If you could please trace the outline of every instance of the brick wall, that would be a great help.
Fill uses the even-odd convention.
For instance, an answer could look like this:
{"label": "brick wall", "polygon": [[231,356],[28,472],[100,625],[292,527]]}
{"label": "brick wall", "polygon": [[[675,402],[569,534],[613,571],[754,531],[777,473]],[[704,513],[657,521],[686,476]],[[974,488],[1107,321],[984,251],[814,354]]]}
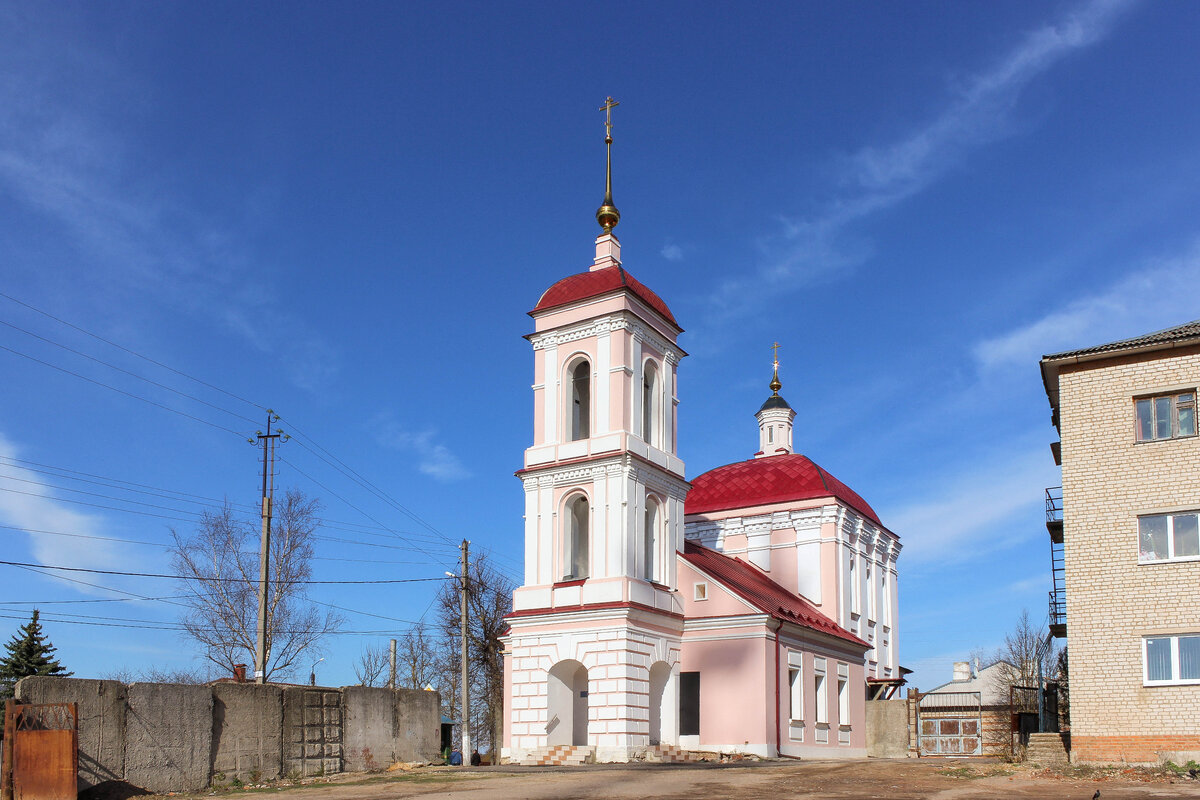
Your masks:
{"label": "brick wall", "polygon": [[1200,385],[1200,348],[1191,347],[1063,367],[1060,376],[1060,427],[1062,441],[1067,617],[1074,758],[1081,760],[1158,760],[1157,752],[1200,749],[1200,686],[1143,686],[1142,636],[1150,634],[1200,632],[1200,561],[1138,565],[1137,518],[1139,514],[1200,508],[1200,437],[1141,443],[1135,441],[1133,396]]}

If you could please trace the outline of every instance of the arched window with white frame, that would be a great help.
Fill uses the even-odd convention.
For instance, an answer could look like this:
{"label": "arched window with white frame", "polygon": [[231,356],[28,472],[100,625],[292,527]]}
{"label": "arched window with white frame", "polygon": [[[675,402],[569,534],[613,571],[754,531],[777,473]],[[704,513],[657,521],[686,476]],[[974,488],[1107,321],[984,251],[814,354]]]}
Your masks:
{"label": "arched window with white frame", "polygon": [[564,538],[563,561],[563,580],[574,580],[587,578],[589,574],[589,538],[590,506],[586,496],[578,495],[568,501],[566,508],[566,519],[563,528]]}
{"label": "arched window with white frame", "polygon": [[643,372],[642,401],[642,438],[648,445],[661,446],[659,441],[662,424],[659,371],[656,363],[652,360],[647,360],[644,365]]}
{"label": "arched window with white frame", "polygon": [[643,546],[642,560],[643,568],[643,577],[649,581],[658,581],[658,556],[660,536],[659,534],[660,522],[659,504],[655,498],[647,496],[644,515],[643,534],[642,542]]}
{"label": "arched window with white frame", "polygon": [[570,421],[569,440],[574,441],[586,439],[590,436],[591,376],[591,364],[585,359],[581,358],[569,369],[569,398],[568,417]]}

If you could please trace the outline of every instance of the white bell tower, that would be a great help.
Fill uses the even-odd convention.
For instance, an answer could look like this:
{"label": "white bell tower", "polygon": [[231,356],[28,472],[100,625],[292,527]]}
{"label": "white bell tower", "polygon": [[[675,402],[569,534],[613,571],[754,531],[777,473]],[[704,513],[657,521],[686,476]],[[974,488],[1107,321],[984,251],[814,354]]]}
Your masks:
{"label": "white bell tower", "polygon": [[609,97],[606,138],[609,154],[605,199],[596,216],[604,231],[595,241],[595,257],[589,270],[560,280],[544,293],[532,312],[536,330],[527,337],[534,349],[534,440],[518,473],[525,490],[525,583],[516,590],[507,641],[504,752],[514,761],[528,760],[551,749],[588,749],[600,761],[628,761],[652,745],[677,743],[679,657],[683,607],[676,594],[676,555],[683,547],[684,464],[677,456],[677,366],[685,354],[676,342],[681,330],[665,303],[622,267],[620,242],[611,231],[620,219],[611,196],[611,109],[617,104]]}

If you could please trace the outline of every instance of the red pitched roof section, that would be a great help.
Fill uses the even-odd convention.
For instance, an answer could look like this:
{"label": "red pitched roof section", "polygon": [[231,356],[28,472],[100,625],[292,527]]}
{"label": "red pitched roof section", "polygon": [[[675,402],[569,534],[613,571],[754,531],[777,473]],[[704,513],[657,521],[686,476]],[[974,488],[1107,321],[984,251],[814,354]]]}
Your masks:
{"label": "red pitched roof section", "polygon": [[789,622],[854,643],[863,647],[871,647],[868,643],[855,636],[821,613],[807,600],[771,580],[763,571],[748,563],[719,553],[690,540],[685,540],[683,556],[685,560],[714,578],[727,588],[774,618]]}
{"label": "red pitched roof section", "polygon": [[794,453],[747,460],[716,468],[694,478],[685,502],[685,515],[833,496],[882,527],[877,515],[862,497],[804,455]]}
{"label": "red pitched roof section", "polygon": [[650,307],[678,329],[678,324],[664,301],[620,266],[611,266],[600,270],[584,272],[566,277],[553,284],[542,296],[530,315],[571,303],[596,297],[619,291],[628,291]]}

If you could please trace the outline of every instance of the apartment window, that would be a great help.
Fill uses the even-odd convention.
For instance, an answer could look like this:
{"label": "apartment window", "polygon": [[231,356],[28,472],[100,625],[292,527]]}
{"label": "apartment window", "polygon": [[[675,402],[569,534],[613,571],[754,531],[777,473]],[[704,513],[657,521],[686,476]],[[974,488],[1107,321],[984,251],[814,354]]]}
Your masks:
{"label": "apartment window", "polygon": [[1196,435],[1195,400],[1195,393],[1190,391],[1135,399],[1137,441],[1149,441],[1192,436]]}
{"label": "apartment window", "polygon": [[1138,518],[1139,538],[1139,562],[1143,563],[1176,560],[1187,560],[1200,558],[1200,528],[1197,511],[1178,514],[1142,516]]}
{"label": "apartment window", "polygon": [[1144,637],[1144,681],[1145,685],[1200,684],[1200,634],[1188,634],[1184,635]]}

